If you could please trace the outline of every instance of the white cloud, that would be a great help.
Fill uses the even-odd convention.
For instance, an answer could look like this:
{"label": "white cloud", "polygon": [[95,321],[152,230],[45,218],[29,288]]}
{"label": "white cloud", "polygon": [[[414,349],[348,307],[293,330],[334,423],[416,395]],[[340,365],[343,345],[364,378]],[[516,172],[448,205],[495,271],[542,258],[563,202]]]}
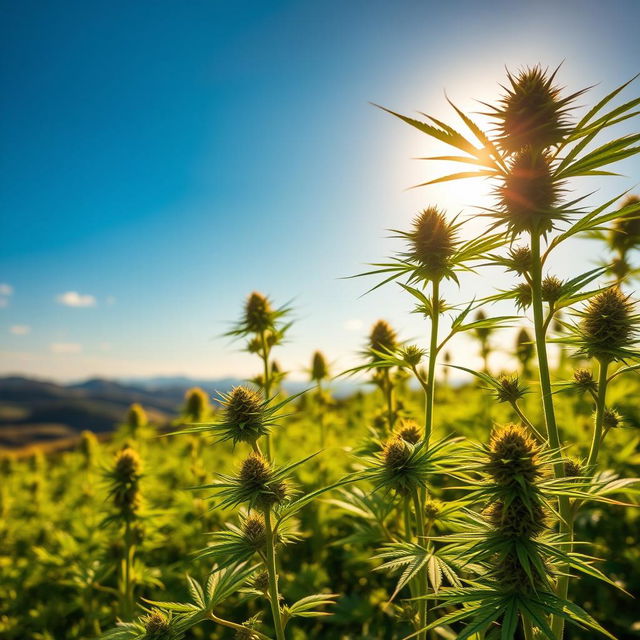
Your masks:
{"label": "white cloud", "polygon": [[81,294],[74,291],[71,291],[58,295],[56,299],[60,304],[71,307],[92,307],[96,305],[96,299],[93,295],[87,294]]}
{"label": "white cloud", "polygon": [[51,343],[50,348],[51,352],[58,354],[71,354],[80,353],[82,350],[82,345],[75,343]]}
{"label": "white cloud", "polygon": [[10,332],[15,335],[21,336],[26,335],[31,332],[31,327],[26,325],[14,325],[10,327]]}
{"label": "white cloud", "polygon": [[13,288],[11,285],[4,283],[0,283],[0,296],[11,296],[13,293]]}
{"label": "white cloud", "polygon": [[364,327],[363,322],[359,319],[354,318],[346,321],[344,325],[345,330],[350,331],[359,331]]}

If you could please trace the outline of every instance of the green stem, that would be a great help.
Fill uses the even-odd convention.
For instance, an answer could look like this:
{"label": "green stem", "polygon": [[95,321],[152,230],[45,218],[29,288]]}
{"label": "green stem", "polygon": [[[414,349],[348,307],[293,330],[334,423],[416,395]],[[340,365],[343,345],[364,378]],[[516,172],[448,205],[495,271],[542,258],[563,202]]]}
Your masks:
{"label": "green stem", "polygon": [[280,608],[278,586],[278,579],[276,563],[274,537],[271,520],[271,511],[269,507],[265,507],[264,512],[266,539],[266,546],[267,568],[269,583],[269,597],[277,640],[285,640],[284,630]]}
{"label": "green stem", "polygon": [[406,542],[411,542],[413,539],[413,533],[411,523],[411,516],[410,501],[409,497],[405,497],[403,504],[404,526],[404,533]]}
{"label": "green stem", "polygon": [[[535,339],[539,371],[539,375],[547,438],[551,448],[557,452],[561,445],[554,409],[546,342],[546,327],[543,308],[542,293],[542,264],[540,246],[540,234],[532,231],[531,238],[531,252],[532,256],[531,279],[532,303],[534,318]],[[565,542],[571,542],[570,509],[569,499],[562,495],[559,499],[560,532]],[[569,575],[562,575],[558,578],[556,593],[561,599],[567,599]],[[564,624],[564,618],[557,616],[552,616],[552,627],[556,640],[561,640],[563,636]],[[554,465],[554,474],[556,478],[564,477],[564,463],[558,455]]]}
{"label": "green stem", "polygon": [[596,415],[593,436],[590,451],[587,462],[587,467],[590,473],[594,470],[596,464],[600,446],[603,438],[603,424],[606,405],[607,378],[609,362],[605,359],[599,360],[599,371],[597,395],[596,406]]}
{"label": "green stem", "polygon": [[[418,541],[419,545],[426,545],[426,539],[424,513],[421,500],[417,489],[413,489],[413,498],[416,515],[416,525]],[[424,630],[428,623],[427,599],[422,599],[418,601],[419,608],[418,612],[419,618],[419,632],[417,636],[417,640],[426,640],[426,634]],[[427,572],[426,567],[424,572],[417,580],[417,597],[426,596],[428,591]]]}
{"label": "green stem", "polygon": [[[269,363],[269,352],[266,339],[265,331],[261,331],[260,336],[262,349],[263,371],[263,385],[265,402],[270,399],[271,387],[271,373]],[[265,434],[265,442],[266,456],[269,461],[272,461],[271,448],[271,439],[269,434]]]}
{"label": "green stem", "polygon": [[[218,617],[212,611],[207,614],[210,620],[217,624],[233,629],[237,631],[246,631],[247,627]],[[251,632],[261,640],[270,640],[266,635],[254,629]]]}
{"label": "green stem", "polygon": [[131,572],[134,549],[131,543],[131,524],[128,518],[125,522],[124,549],[124,562],[123,609],[123,615],[126,620],[131,620],[133,616],[133,587],[131,577]]}
{"label": "green stem", "polygon": [[428,447],[433,427],[433,412],[435,389],[435,369],[437,357],[438,344],[439,304],[439,280],[433,280],[432,305],[429,355],[426,395],[425,426],[424,440],[426,447]]}
{"label": "green stem", "polygon": [[387,420],[390,434],[393,430],[394,423],[393,390],[393,384],[391,380],[389,367],[384,369],[383,378],[384,392],[387,411]]}

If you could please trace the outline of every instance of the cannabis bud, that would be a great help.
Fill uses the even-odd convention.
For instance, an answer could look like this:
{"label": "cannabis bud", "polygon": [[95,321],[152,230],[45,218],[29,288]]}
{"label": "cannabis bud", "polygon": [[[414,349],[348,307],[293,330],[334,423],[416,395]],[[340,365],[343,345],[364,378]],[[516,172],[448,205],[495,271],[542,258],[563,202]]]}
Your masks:
{"label": "cannabis bud", "polygon": [[633,314],[633,305],[628,296],[624,295],[617,287],[612,287],[596,295],[581,313],[582,319],[580,326],[583,342],[582,351],[589,357],[607,361],[615,360],[620,358],[620,352],[625,350],[634,345],[636,330],[634,324],[637,319]]}
{"label": "cannabis bud", "polygon": [[244,521],[242,525],[242,532],[245,539],[251,548],[258,550],[264,547],[266,539],[266,534],[264,518],[258,514],[250,514]]}
{"label": "cannabis bud", "polygon": [[580,368],[574,371],[574,376],[575,386],[584,391],[591,391],[595,392],[597,389],[597,384],[593,377],[592,372],[584,368]]}
{"label": "cannabis bud", "polygon": [[415,420],[409,419],[402,419],[399,424],[397,431],[397,436],[403,440],[403,441],[413,445],[417,444],[422,438],[422,431]]}
{"label": "cannabis bud", "polygon": [[528,282],[522,282],[517,284],[514,290],[515,304],[521,309],[525,309],[531,306],[532,300],[532,291]]}
{"label": "cannabis bud", "polygon": [[84,430],[81,434],[79,446],[80,451],[84,459],[84,467],[89,468],[92,464],[95,458],[98,447],[98,440],[94,433],[90,431]]}
{"label": "cannabis bud", "polygon": [[420,363],[426,352],[415,345],[408,345],[400,350],[400,356],[406,365],[410,367],[417,367]]}
{"label": "cannabis bud", "polygon": [[270,329],[273,323],[272,317],[273,313],[270,302],[267,297],[257,292],[253,292],[248,298],[245,306],[244,321],[245,327],[247,331],[258,334]]}
{"label": "cannabis bud", "polygon": [[199,422],[205,417],[209,410],[209,404],[207,394],[201,389],[196,387],[188,390],[185,395],[185,415],[190,421]]}
{"label": "cannabis bud", "polygon": [[619,427],[622,423],[622,419],[620,415],[616,410],[605,408],[603,415],[603,427],[607,430]]}
{"label": "cannabis bud", "polygon": [[[369,339],[370,350],[383,353],[393,351],[397,345],[397,337],[395,332],[389,324],[383,320],[379,320],[372,328]],[[374,361],[379,358],[374,354]]]}
{"label": "cannabis bud", "polygon": [[311,376],[312,381],[320,382],[328,377],[329,373],[328,366],[326,360],[324,356],[320,351],[316,351],[313,355],[312,359]]}
{"label": "cannabis bud", "polygon": [[[492,331],[491,327],[479,327],[475,329],[475,334],[479,341],[484,343],[489,337]],[[486,315],[481,308],[477,313],[475,319],[476,322],[480,322],[486,320]]]}
{"label": "cannabis bud", "polygon": [[516,233],[523,231],[545,233],[551,230],[553,225],[553,215],[552,210],[558,198],[559,187],[553,177],[550,160],[544,153],[528,148],[517,152],[510,162],[508,172],[504,178],[502,185],[498,187],[497,192],[501,206],[507,217],[510,228]]}
{"label": "cannabis bud", "polygon": [[534,344],[529,334],[525,328],[522,328],[518,334],[516,341],[516,356],[523,366],[525,370],[534,354]]}
{"label": "cannabis bud", "polygon": [[507,402],[514,403],[525,395],[525,390],[520,387],[518,375],[506,376],[508,375],[501,375],[498,379],[499,386],[496,390],[496,397],[499,403]]}
{"label": "cannabis bud", "polygon": [[557,301],[562,294],[563,282],[555,276],[548,276],[543,279],[541,287],[542,300],[549,303],[553,303]]}
{"label": "cannabis bud", "polygon": [[255,391],[243,386],[237,386],[223,399],[224,421],[227,428],[232,432],[234,443],[239,441],[251,443],[255,441],[266,432],[265,424],[265,408],[261,396]]}
{"label": "cannabis bud", "polygon": [[118,508],[125,519],[129,519],[133,517],[140,507],[140,500],[139,481],[141,477],[141,461],[137,452],[129,447],[117,452],[114,465],[110,475],[112,482],[110,493],[113,499],[114,505]]}
{"label": "cannabis bud", "polygon": [[532,261],[532,257],[530,248],[525,246],[521,246],[510,249],[509,252],[508,259],[509,269],[513,271],[519,275],[523,275],[531,270]]}
{"label": "cannabis bud", "polygon": [[436,520],[440,515],[442,511],[442,503],[439,501],[434,499],[428,498],[425,503],[424,510],[425,516],[427,520],[432,522]]}
{"label": "cannabis bud", "polygon": [[172,636],[170,625],[170,621],[164,613],[157,609],[152,609],[148,615],[142,617],[141,620],[145,630],[144,640],[171,640]]}
{"label": "cannabis bud", "polygon": [[127,425],[132,433],[136,433],[139,429],[147,424],[147,417],[144,410],[140,404],[135,403],[130,406],[127,416]]}
{"label": "cannabis bud", "polygon": [[583,465],[581,461],[576,458],[567,458],[563,459],[564,465],[565,476],[570,478],[573,477],[580,477],[583,472]]}
{"label": "cannabis bud", "polygon": [[538,65],[522,70],[516,75],[508,74],[510,85],[492,114],[498,121],[500,144],[507,152],[516,152],[525,147],[544,149],[559,143],[567,133],[569,124],[567,120],[568,106],[577,95],[561,98],[559,88],[554,85],[555,72],[550,75]]}
{"label": "cannabis bud", "polygon": [[411,456],[411,447],[404,439],[399,436],[394,436],[385,443],[383,450],[383,460],[385,465],[390,471],[394,472],[402,469]]}
{"label": "cannabis bud", "polygon": [[[617,219],[610,235],[610,244],[611,248],[617,250],[623,255],[628,251],[640,245],[640,217],[623,216]],[[621,209],[634,205],[640,206],[640,197],[636,195],[629,195],[621,205]],[[634,216],[638,215],[637,211]]]}
{"label": "cannabis bud", "polygon": [[444,213],[435,207],[428,207],[419,214],[413,221],[413,229],[408,235],[411,247],[410,257],[423,268],[427,279],[440,280],[447,270],[450,259],[455,249],[455,237],[454,228],[447,221]]}
{"label": "cannabis bud", "polygon": [[527,483],[532,483],[541,475],[539,470],[540,464],[538,460],[539,447],[535,441],[523,427],[512,424],[496,430],[492,433],[489,449],[489,461],[486,466],[486,470],[498,484],[504,485],[518,482],[517,477],[522,477]]}
{"label": "cannabis bud", "polygon": [[268,460],[261,455],[254,452],[242,463],[239,474],[239,482],[241,486],[246,493],[255,497],[262,506],[269,506],[275,503],[281,502],[286,498],[287,492],[287,487],[284,481],[274,479],[274,473],[271,465]]}

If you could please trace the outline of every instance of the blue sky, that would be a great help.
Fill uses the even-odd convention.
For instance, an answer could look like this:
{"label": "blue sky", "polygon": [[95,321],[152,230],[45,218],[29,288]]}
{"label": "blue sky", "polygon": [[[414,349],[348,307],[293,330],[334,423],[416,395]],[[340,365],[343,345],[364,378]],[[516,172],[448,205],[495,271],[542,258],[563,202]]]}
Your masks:
{"label": "blue sky", "polygon": [[[588,100],[594,100],[638,72],[640,4],[636,1],[494,2],[225,2],[223,1],[2,2],[0,157],[0,373],[22,373],[70,380],[92,375],[127,376],[156,374],[249,375],[256,370],[251,358],[219,336],[239,314],[245,295],[257,288],[282,303],[294,298],[297,322],[279,357],[286,369],[301,370],[316,347],[346,367],[374,319],[385,317],[396,325],[404,337],[419,337],[422,328],[407,299],[392,287],[360,299],[367,282],[341,279],[398,247],[384,236],[386,227],[406,227],[419,208],[438,203],[454,213],[484,200],[487,184],[405,190],[438,172],[435,168],[410,159],[434,151],[427,139],[367,104],[374,101],[408,113],[421,110],[451,118],[443,91],[465,108],[477,109],[473,99],[495,99],[505,68],[537,63],[554,66],[565,60],[558,79],[572,90],[597,83]],[[557,275],[568,277],[597,259],[599,247],[582,241],[558,257]],[[600,186],[599,199],[637,184],[640,167],[636,159],[618,166],[629,177],[578,186],[582,190]],[[491,290],[501,279],[493,273],[467,281],[449,295],[459,301]],[[471,352],[464,340],[454,347],[462,358]],[[473,220],[470,233],[481,229]]]}

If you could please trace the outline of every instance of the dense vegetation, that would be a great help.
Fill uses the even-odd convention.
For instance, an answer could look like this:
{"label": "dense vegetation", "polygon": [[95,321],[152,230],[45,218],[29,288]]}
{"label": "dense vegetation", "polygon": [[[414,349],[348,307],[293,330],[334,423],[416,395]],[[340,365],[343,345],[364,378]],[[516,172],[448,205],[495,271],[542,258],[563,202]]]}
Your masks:
{"label": "dense vegetation", "polygon": [[[493,183],[496,206],[486,211],[491,227],[482,237],[466,240],[464,223],[432,205],[420,212],[409,230],[396,232],[403,250],[363,275],[374,278],[373,286],[401,286],[425,318],[425,341],[406,344],[384,319],[371,328],[357,372],[365,376],[373,387],[345,400],[332,398],[330,366],[321,353],[310,354],[309,392],[292,397],[281,391],[285,376],[275,362],[291,324],[290,310],[255,292],[246,301],[240,321],[228,332],[256,356],[257,378],[218,397],[214,407],[202,390],[192,389],[171,433],[158,434],[140,406],[134,405],[110,441],[102,443],[86,431],[77,450],[49,457],[3,458],[0,514],[0,635],[4,638],[180,638],[297,639],[469,638],[473,639],[639,637],[640,621],[632,594],[640,593],[639,519],[633,504],[640,457],[640,396],[637,305],[629,294],[639,237],[640,201],[624,195],[595,207],[566,188],[581,176],[607,176],[609,165],[637,153],[639,134],[601,141],[608,127],[636,116],[637,99],[612,107],[623,86],[578,118],[572,109],[580,92],[567,96],[555,86],[555,75],[536,67],[512,76],[501,102],[488,108],[496,129],[490,138],[464,113],[453,107],[473,137],[473,142],[445,122],[398,117],[430,137],[455,148],[456,155],[436,157],[469,166],[438,181],[480,177]],[[513,287],[484,300],[443,300],[444,284],[471,270],[501,268],[513,274]],[[601,238],[605,264],[584,274],[549,274],[549,253],[581,235]],[[485,366],[477,371],[447,355],[449,340],[464,331],[475,337]],[[518,371],[492,372],[489,357],[497,342],[512,327],[520,327],[513,349]],[[465,371],[473,381],[454,388],[437,371],[439,362]],[[491,302],[512,301],[511,315],[494,316]]]}

